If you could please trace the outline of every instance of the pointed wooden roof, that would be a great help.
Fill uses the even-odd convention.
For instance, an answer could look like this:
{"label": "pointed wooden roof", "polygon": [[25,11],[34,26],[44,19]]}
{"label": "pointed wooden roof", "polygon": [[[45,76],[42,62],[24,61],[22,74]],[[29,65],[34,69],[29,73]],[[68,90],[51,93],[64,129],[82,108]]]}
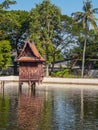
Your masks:
{"label": "pointed wooden roof", "polygon": [[[25,61],[23,62],[45,62],[45,59],[41,56],[36,47],[34,43],[30,43],[29,41],[26,41],[24,46],[18,58],[17,57],[17,61],[21,62]],[[32,55],[29,56],[28,54],[26,55],[24,55],[24,51],[25,52],[27,47],[29,47],[29,49],[32,54]]]}

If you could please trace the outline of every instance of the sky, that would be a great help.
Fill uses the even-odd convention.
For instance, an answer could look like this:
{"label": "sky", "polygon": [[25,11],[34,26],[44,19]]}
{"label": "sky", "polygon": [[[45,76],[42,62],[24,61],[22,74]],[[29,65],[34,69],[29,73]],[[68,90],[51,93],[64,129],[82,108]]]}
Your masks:
{"label": "sky", "polygon": [[[51,0],[51,3],[56,5],[56,6],[60,8],[62,14],[65,14],[71,16],[71,13],[78,11],[82,11],[83,4],[83,0]],[[25,10],[30,11],[33,7],[34,9],[35,5],[40,3],[44,0],[16,0],[17,2],[17,4],[10,6],[10,9],[17,10]],[[93,8],[98,8],[98,0],[92,0],[93,6]],[[1,2],[3,0],[0,0],[0,4]]]}

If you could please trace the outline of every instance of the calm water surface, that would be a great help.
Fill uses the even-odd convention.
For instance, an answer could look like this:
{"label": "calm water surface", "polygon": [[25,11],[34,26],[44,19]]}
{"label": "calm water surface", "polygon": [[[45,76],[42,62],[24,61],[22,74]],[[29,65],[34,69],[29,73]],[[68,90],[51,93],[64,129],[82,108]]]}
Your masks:
{"label": "calm water surface", "polygon": [[10,87],[6,87],[5,91],[3,92],[0,86],[0,130],[98,130],[98,90],[89,90],[83,89],[85,90],[78,89],[64,88],[59,88],[43,90],[37,90],[34,92],[27,87],[22,88],[21,92],[17,86],[8,86]]}

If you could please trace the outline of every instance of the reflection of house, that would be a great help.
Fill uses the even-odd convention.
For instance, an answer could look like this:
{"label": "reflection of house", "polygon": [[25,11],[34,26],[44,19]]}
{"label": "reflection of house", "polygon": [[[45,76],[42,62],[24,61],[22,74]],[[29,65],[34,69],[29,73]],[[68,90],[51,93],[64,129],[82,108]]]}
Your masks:
{"label": "reflection of house", "polygon": [[19,63],[19,78],[20,82],[25,82],[23,81],[28,82],[35,82],[33,83],[37,82],[41,82],[43,77],[43,69],[42,64],[45,60],[39,53],[37,49],[34,44],[35,43],[29,43],[31,42],[27,41],[24,46],[24,47],[19,56],[17,60]]}
{"label": "reflection of house", "polygon": [[37,123],[39,123],[42,111],[43,101],[42,102],[42,97],[39,95],[35,95],[37,96],[31,95],[21,94],[19,95],[18,108],[18,116],[17,114],[18,120],[18,125],[20,129],[27,130],[35,130],[39,124]]}

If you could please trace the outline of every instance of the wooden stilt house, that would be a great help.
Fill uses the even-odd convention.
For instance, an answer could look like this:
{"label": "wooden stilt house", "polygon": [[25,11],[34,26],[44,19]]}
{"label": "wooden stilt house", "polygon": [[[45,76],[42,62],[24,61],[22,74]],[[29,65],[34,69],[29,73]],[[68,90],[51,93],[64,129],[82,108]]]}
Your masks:
{"label": "wooden stilt house", "polygon": [[45,62],[45,60],[39,53],[34,43],[30,43],[29,41],[26,41],[24,46],[18,58],[17,59],[18,63],[19,61],[19,81],[20,83],[27,82],[33,84],[33,83],[35,84],[37,82],[42,82],[43,76],[43,62]]}

